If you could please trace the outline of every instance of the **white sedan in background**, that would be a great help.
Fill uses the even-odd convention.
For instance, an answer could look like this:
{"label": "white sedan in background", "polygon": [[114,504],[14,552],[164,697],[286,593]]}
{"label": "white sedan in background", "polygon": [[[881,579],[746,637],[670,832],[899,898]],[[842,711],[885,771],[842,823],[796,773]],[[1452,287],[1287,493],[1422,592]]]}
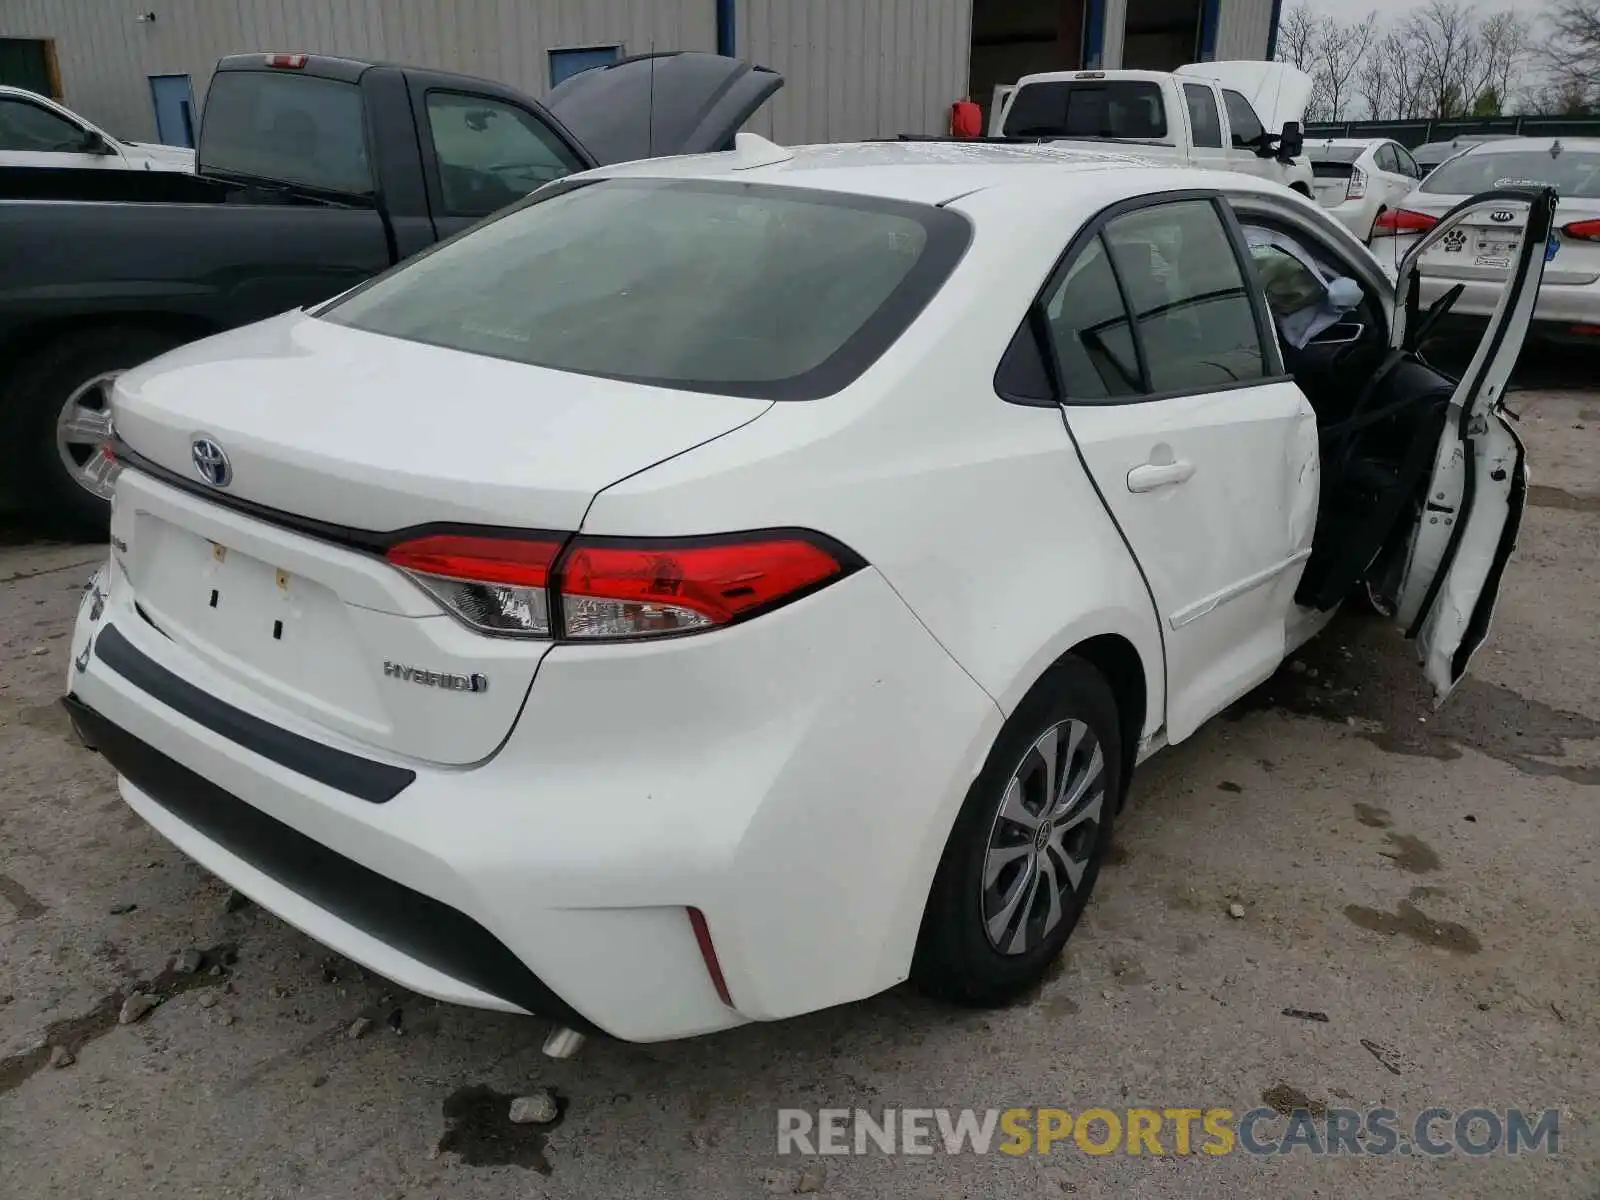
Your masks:
{"label": "white sedan in background", "polygon": [[1399,205],[1416,187],[1422,172],[1408,151],[1398,143],[1387,139],[1330,139],[1305,143],[1305,154],[1311,161],[1314,177],[1314,196],[1319,204],[1363,241],[1370,240],[1378,215]]}
{"label": "white sedan in background", "polygon": [[194,150],[157,144],[126,142],[109,135],[84,118],[52,100],[21,88],[0,85],[0,166],[28,166],[123,169],[186,172],[194,171]]}
{"label": "white sedan in background", "polygon": [[1518,138],[1480,142],[1450,159],[1433,171],[1403,203],[1380,219],[1372,249],[1382,260],[1396,264],[1425,237],[1430,244],[1419,265],[1422,301],[1429,305],[1461,290],[1449,304],[1448,315],[1481,322],[1493,312],[1515,263],[1527,216],[1527,204],[1514,197],[1482,209],[1441,238],[1432,236],[1440,219],[1470,195],[1533,186],[1552,186],[1559,196],[1554,228],[1547,243],[1547,263],[1533,318],[1534,333],[1553,340],[1594,343],[1600,336],[1600,138]]}
{"label": "white sedan in background", "polygon": [[[190,856],[310,935],[412,989],[453,1002],[555,1018],[551,1053],[569,1053],[584,1030],[647,1042],[790,1016],[868,996],[910,977],[931,993],[971,1006],[1005,1003],[1033,987],[1056,958],[1088,902],[1135,765],[1259,685],[1363,583],[1389,603],[1441,701],[1483,640],[1521,513],[1525,456],[1499,409],[1544,258],[1523,254],[1468,375],[1452,380],[1410,354],[1417,317],[1349,232],[1280,186],[1240,174],[1151,166],[1108,150],[897,142],[787,150],[744,133],[732,152],[619,166],[572,177],[329,303],[191,344],[119,377],[112,396],[119,462],[107,562],[80,606],[67,682],[73,724],[116,768],[125,802]],[[1553,202],[1529,191],[1538,246]]]}

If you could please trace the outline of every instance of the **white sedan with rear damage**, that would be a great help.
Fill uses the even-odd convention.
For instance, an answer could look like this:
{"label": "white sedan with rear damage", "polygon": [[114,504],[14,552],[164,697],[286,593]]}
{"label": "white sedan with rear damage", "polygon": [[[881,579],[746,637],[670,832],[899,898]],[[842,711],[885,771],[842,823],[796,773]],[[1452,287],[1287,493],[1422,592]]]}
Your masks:
{"label": "white sedan with rear damage", "polygon": [[[1365,249],[1327,216],[1274,184],[1238,175],[1151,166],[1109,152],[919,143],[783,149],[744,134],[733,152],[600,170],[564,181],[330,303],[187,346],[120,377],[113,397],[119,461],[109,562],[84,595],[65,701],[81,736],[112,762],[126,803],[193,858],[315,938],[409,988],[450,1001],[554,1018],[558,1052],[589,1030],[638,1041],[697,1034],[859,999],[905,980],[966,1005],[1005,1003],[1041,978],[1085,909],[1136,763],[1260,683],[1359,586],[1399,619],[1441,699],[1483,639],[1523,505],[1524,454],[1498,408],[1544,261],[1524,250],[1479,355],[1458,382],[1417,359],[1418,320]],[[1551,200],[1529,192],[1531,245],[1543,247]]]}

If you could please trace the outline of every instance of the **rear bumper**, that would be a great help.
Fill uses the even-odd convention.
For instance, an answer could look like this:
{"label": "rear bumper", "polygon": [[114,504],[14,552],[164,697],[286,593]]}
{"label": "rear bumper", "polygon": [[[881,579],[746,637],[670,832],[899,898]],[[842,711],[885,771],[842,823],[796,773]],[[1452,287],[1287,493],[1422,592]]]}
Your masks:
{"label": "rear bumper", "polygon": [[[452,1002],[540,1015],[638,1042],[686,1036],[859,999],[905,979],[932,876],[955,814],[1002,721],[998,708],[931,637],[877,573],[869,569],[764,618],[710,635],[632,646],[557,647],[546,657],[515,730],[496,756],[470,767],[446,767],[384,754],[298,723],[209,669],[138,615],[115,562],[106,570],[104,615],[84,604],[74,633],[69,706],[79,727],[120,773],[123,799],[184,852],[317,940],[411,989]],[[381,802],[314,775],[274,747],[231,735],[206,712],[189,712],[130,664],[129,650],[230,710],[414,777]],[[687,916],[690,905],[704,912],[733,1004],[719,999]]]}
{"label": "rear bumper", "polygon": [[[1559,333],[1579,325],[1600,325],[1600,282],[1592,284],[1562,284],[1546,282],[1541,286],[1535,309],[1532,332],[1534,336]],[[1464,284],[1464,291],[1451,309],[1451,318],[1469,318],[1481,323],[1492,315],[1506,288],[1502,281],[1465,281],[1423,276],[1420,289],[1420,299],[1424,308],[1460,282]]]}

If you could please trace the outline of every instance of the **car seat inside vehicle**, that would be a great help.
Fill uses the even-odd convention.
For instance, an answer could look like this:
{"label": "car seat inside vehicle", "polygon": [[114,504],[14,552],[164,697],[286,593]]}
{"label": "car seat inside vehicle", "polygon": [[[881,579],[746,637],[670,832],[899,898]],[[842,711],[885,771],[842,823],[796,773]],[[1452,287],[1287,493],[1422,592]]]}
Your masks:
{"label": "car seat inside vehicle", "polygon": [[1405,544],[1424,496],[1455,380],[1408,351],[1390,350],[1388,323],[1378,299],[1300,237],[1266,225],[1246,225],[1247,242],[1276,327],[1285,367],[1317,413],[1321,466],[1320,501],[1312,551],[1297,592],[1297,602],[1326,612],[1363,584],[1381,605],[1388,590],[1385,567]]}

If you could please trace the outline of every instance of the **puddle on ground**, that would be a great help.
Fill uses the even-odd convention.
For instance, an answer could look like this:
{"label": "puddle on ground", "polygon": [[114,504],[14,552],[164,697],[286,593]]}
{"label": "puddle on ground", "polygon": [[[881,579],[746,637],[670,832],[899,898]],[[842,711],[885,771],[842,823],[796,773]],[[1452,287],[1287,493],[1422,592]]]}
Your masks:
{"label": "puddle on ground", "polygon": [[1402,934],[1422,944],[1460,954],[1477,954],[1482,948],[1478,937],[1463,925],[1429,917],[1409,901],[1400,901],[1394,914],[1363,906],[1349,905],[1343,909],[1345,916],[1360,928],[1387,936]]}
{"label": "puddle on ground", "polygon": [[1354,807],[1358,821],[1369,828],[1386,829],[1393,823],[1387,810],[1361,802],[1355,802]]}
{"label": "puddle on ground", "polygon": [[33,896],[23,886],[8,875],[0,874],[0,899],[10,906],[16,912],[13,921],[18,923],[35,919],[48,911],[48,906]]}
{"label": "puddle on ground", "polygon": [[1257,711],[1278,711],[1340,723],[1386,752],[1449,761],[1460,757],[1465,745],[1530,775],[1558,777],[1584,786],[1600,787],[1600,766],[1544,760],[1565,758],[1567,742],[1600,741],[1600,722],[1582,714],[1558,709],[1469,675],[1440,710],[1434,712],[1431,692],[1412,658],[1413,650],[1385,620],[1346,612],[1296,654],[1297,669],[1289,664],[1227,711],[1228,719],[1239,720]]}
{"label": "puddle on ground", "polygon": [[1288,1085],[1280,1083],[1264,1091],[1261,1096],[1262,1102],[1280,1114],[1287,1116],[1297,1111],[1303,1111],[1314,1117],[1324,1117],[1327,1113],[1327,1107],[1324,1102],[1312,1100],[1303,1092]]}
{"label": "puddle on ground", "polygon": [[444,1100],[442,1108],[447,1128],[438,1143],[438,1151],[456,1153],[464,1164],[475,1166],[521,1166],[550,1176],[552,1168],[544,1152],[547,1134],[558,1125],[565,1114],[568,1102],[565,1097],[556,1096],[558,1114],[555,1122],[547,1125],[515,1124],[509,1120],[510,1106],[516,1095],[496,1091],[485,1084],[463,1087]]}
{"label": "puddle on ground", "polygon": [[1577,494],[1546,485],[1529,485],[1527,496],[1527,503],[1534,507],[1550,508],[1592,513],[1600,513],[1600,493]]}
{"label": "puddle on ground", "polygon": [[[116,1028],[123,1001],[134,992],[146,992],[164,1001],[188,991],[225,984],[229,975],[225,969],[236,961],[236,948],[231,943],[201,951],[201,965],[194,973],[179,973],[170,964],[146,983],[110,993],[102,998],[86,1013],[48,1024],[41,1045],[0,1060],[0,1095],[13,1090],[47,1065],[52,1048],[60,1046],[77,1058],[84,1046]],[[221,974],[211,975],[212,968],[224,968]]]}
{"label": "puddle on ground", "polygon": [[1410,873],[1426,873],[1440,869],[1440,860],[1438,854],[1417,836],[1389,832],[1386,836],[1395,849],[1378,852],[1393,861],[1397,868]]}

